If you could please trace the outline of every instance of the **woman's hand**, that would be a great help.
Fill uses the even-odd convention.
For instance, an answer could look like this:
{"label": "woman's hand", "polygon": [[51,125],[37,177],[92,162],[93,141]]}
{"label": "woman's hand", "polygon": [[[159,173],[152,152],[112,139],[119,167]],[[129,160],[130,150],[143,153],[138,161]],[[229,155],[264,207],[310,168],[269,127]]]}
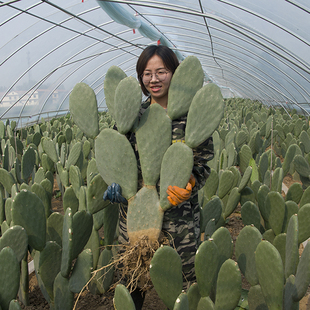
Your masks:
{"label": "woman's hand", "polygon": [[176,206],[185,201],[189,199],[191,195],[192,191],[192,189],[195,185],[195,179],[193,175],[192,174],[187,185],[185,189],[181,188],[177,186],[168,186],[167,192],[168,196],[167,198],[172,206]]}
{"label": "woman's hand", "polygon": [[126,205],[128,204],[127,200],[122,195],[122,190],[120,185],[116,183],[112,183],[107,189],[104,193],[103,198],[106,202],[106,200],[110,200],[111,203],[122,203]]}

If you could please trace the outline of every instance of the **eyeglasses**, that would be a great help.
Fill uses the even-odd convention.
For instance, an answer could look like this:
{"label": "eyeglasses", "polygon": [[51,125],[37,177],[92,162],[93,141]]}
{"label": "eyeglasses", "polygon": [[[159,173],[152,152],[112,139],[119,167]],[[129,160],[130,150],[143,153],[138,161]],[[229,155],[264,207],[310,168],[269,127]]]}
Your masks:
{"label": "eyeglasses", "polygon": [[153,76],[154,75],[155,75],[155,78],[161,82],[162,82],[166,79],[167,75],[170,71],[164,70],[160,70],[155,73],[147,72],[146,72],[141,75],[143,83],[146,84],[147,84],[152,80]]}

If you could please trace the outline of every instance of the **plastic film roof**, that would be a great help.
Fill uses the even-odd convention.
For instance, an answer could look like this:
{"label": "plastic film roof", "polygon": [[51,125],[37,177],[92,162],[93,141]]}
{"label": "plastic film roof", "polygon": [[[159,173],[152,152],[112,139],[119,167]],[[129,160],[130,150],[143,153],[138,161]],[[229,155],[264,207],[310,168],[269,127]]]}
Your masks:
{"label": "plastic film roof", "polygon": [[260,101],[269,106],[282,106],[286,108],[296,108],[308,115],[310,100],[310,6],[309,0],[186,0],[151,1],[143,0],[130,1],[60,0],[45,1],[31,0],[0,1],[0,119],[16,119],[19,127],[38,121],[42,118],[58,116],[68,113],[69,95],[76,82],[84,82],[91,86],[97,95],[99,111],[106,110],[103,83],[107,69],[113,65],[119,66],[129,75],[136,76],[135,67],[138,56],[147,45],[154,44],[168,45],[175,51],[180,61],[191,54],[199,58],[204,70],[206,82],[212,82],[220,86],[224,97],[242,97]]}

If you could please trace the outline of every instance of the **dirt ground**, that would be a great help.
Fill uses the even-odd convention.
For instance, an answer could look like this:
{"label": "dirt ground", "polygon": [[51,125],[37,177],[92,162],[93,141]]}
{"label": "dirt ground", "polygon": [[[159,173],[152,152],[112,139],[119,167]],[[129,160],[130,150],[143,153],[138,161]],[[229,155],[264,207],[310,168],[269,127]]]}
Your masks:
{"label": "dirt ground", "polygon": [[[82,293],[77,302],[75,310],[107,310],[114,309],[113,304],[113,291],[107,293],[103,295],[93,295],[87,290]],[[31,310],[48,310],[49,307],[38,286],[34,273],[30,275],[30,283],[29,296],[30,306],[26,307],[22,305],[22,309]],[[230,232],[234,243],[238,235],[243,226],[239,206],[229,218],[230,219],[226,226]],[[153,289],[146,294],[146,298],[142,310],[165,310],[166,308],[162,301],[158,298],[156,291]],[[306,296],[301,300],[299,310],[310,310],[310,300],[309,296],[310,290],[308,289]],[[52,205],[53,203],[53,210],[60,212],[62,211],[62,203],[61,198],[53,198]],[[290,176],[286,176],[283,182],[288,189],[292,183],[297,182]],[[249,285],[243,277],[243,288],[249,289]],[[302,244],[301,246],[300,252],[302,252]],[[77,298],[76,294],[75,298]]]}

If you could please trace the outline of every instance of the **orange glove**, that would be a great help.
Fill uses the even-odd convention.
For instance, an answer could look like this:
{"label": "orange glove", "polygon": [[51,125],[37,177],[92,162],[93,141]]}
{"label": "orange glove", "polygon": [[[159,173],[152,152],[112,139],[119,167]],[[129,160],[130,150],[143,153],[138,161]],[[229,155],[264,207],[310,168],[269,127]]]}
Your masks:
{"label": "orange glove", "polygon": [[192,174],[187,185],[185,189],[181,188],[177,186],[168,186],[167,192],[168,196],[169,197],[167,197],[171,205],[176,206],[190,198],[192,191],[193,186],[194,188],[195,183],[195,179],[193,175]]}

